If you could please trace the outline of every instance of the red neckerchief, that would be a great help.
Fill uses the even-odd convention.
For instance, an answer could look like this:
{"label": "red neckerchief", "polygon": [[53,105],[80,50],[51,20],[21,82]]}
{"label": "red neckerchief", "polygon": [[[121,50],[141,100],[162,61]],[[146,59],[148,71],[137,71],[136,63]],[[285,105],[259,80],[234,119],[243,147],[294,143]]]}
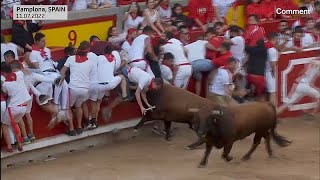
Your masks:
{"label": "red neckerchief", "polygon": [[293,41],[294,46],[298,47],[302,47],[301,40],[302,39],[298,39],[294,38]]}
{"label": "red neckerchief", "polygon": [[268,49],[273,48],[275,47],[273,43],[269,41],[266,41],[265,43],[265,47]]}
{"label": "red neckerchief", "polygon": [[41,57],[44,58],[46,55],[46,51],[45,53],[44,49],[40,49],[35,43],[33,46],[32,44],[32,50],[40,52]]}
{"label": "red neckerchief", "polygon": [[76,55],[75,58],[75,62],[80,63],[82,63],[88,60],[88,59],[87,55],[83,56]]}
{"label": "red neckerchief", "polygon": [[159,5],[162,9],[167,10],[169,9],[169,6],[164,4],[165,3],[160,3],[160,5]]}
{"label": "red neckerchief", "polygon": [[9,72],[11,73],[7,73],[5,76],[6,79],[5,82],[11,82],[16,81],[17,77],[17,75],[13,72]]}
{"label": "red neckerchief", "polygon": [[104,55],[106,58],[110,63],[114,61],[115,59],[113,55],[111,54],[106,54]]}
{"label": "red neckerchief", "polygon": [[148,87],[148,90],[155,90],[154,86],[153,88],[154,79],[151,79],[150,83]]}

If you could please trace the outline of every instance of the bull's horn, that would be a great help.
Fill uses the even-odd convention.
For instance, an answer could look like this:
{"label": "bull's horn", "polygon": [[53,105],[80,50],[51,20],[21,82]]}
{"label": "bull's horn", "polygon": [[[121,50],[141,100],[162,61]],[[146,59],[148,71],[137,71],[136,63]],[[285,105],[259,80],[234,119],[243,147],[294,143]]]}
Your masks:
{"label": "bull's horn", "polygon": [[198,108],[190,108],[189,107],[188,112],[193,112],[194,113],[199,112],[200,109]]}
{"label": "bull's horn", "polygon": [[220,110],[214,110],[210,113],[212,113],[212,115],[223,115],[223,112]]}

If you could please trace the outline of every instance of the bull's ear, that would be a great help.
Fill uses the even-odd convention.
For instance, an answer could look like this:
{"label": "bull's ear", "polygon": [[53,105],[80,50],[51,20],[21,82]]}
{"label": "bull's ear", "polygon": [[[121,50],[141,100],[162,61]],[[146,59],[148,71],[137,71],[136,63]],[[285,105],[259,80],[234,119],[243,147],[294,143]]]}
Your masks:
{"label": "bull's ear", "polygon": [[213,115],[221,115],[219,116],[223,115],[223,112],[220,110],[214,110],[210,113]]}

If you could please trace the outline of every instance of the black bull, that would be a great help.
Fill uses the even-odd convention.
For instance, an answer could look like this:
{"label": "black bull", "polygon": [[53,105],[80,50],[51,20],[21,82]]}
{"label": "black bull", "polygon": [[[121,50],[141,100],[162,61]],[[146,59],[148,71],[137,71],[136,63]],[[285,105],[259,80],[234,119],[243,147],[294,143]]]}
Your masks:
{"label": "black bull", "polygon": [[[232,158],[229,154],[234,142],[238,140],[243,139],[253,133],[255,133],[253,144],[248,153],[244,155],[242,159],[246,160],[250,159],[251,155],[260,143],[261,139],[264,138],[266,143],[266,149],[269,156],[272,156],[272,152],[270,144],[270,138],[272,137],[277,144],[282,147],[288,146],[291,142],[276,133],[277,118],[275,106],[267,102],[256,102],[252,103],[243,104],[225,108],[220,107],[216,107],[209,113],[211,114],[207,120],[205,143],[206,141],[206,149],[199,167],[203,167],[207,165],[208,158],[214,145],[217,148],[224,148],[222,158],[226,161],[232,160]],[[201,119],[201,115],[208,113],[208,109],[200,109],[198,113]]]}
{"label": "black bull", "polygon": [[[151,91],[147,93],[147,97],[150,104],[156,107],[153,111],[148,111],[146,114],[134,128],[136,130],[142,126],[145,122],[155,120],[163,120],[165,125],[166,138],[168,141],[171,136],[170,133],[171,122],[185,123],[189,124],[191,129],[193,124],[199,135],[204,134],[204,124],[199,122],[194,121],[199,119],[194,118],[195,113],[193,110],[201,109],[205,107],[211,109],[215,108],[215,104],[211,101],[207,99],[194,94],[186,90],[169,85],[165,84],[160,90],[156,91]],[[198,129],[201,124],[203,128]],[[198,142],[193,144],[199,144]]]}

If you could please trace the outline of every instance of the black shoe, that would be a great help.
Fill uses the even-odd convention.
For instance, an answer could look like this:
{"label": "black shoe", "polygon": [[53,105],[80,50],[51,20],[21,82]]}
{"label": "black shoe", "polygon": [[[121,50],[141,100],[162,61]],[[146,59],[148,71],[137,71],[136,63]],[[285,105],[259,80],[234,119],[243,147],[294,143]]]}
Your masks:
{"label": "black shoe", "polygon": [[77,134],[82,134],[83,130],[82,128],[78,128],[75,130]]}
{"label": "black shoe", "polygon": [[89,129],[90,130],[92,130],[98,128],[98,124],[96,119],[94,118],[92,119],[91,119],[89,123],[91,124],[91,125]]}
{"label": "black shoe", "polygon": [[122,101],[125,102],[126,102],[130,101],[130,97],[128,96],[124,97],[122,97]]}
{"label": "black shoe", "polygon": [[65,134],[69,136],[76,136],[77,134],[78,133],[74,130],[70,131],[70,130],[65,133]]}

